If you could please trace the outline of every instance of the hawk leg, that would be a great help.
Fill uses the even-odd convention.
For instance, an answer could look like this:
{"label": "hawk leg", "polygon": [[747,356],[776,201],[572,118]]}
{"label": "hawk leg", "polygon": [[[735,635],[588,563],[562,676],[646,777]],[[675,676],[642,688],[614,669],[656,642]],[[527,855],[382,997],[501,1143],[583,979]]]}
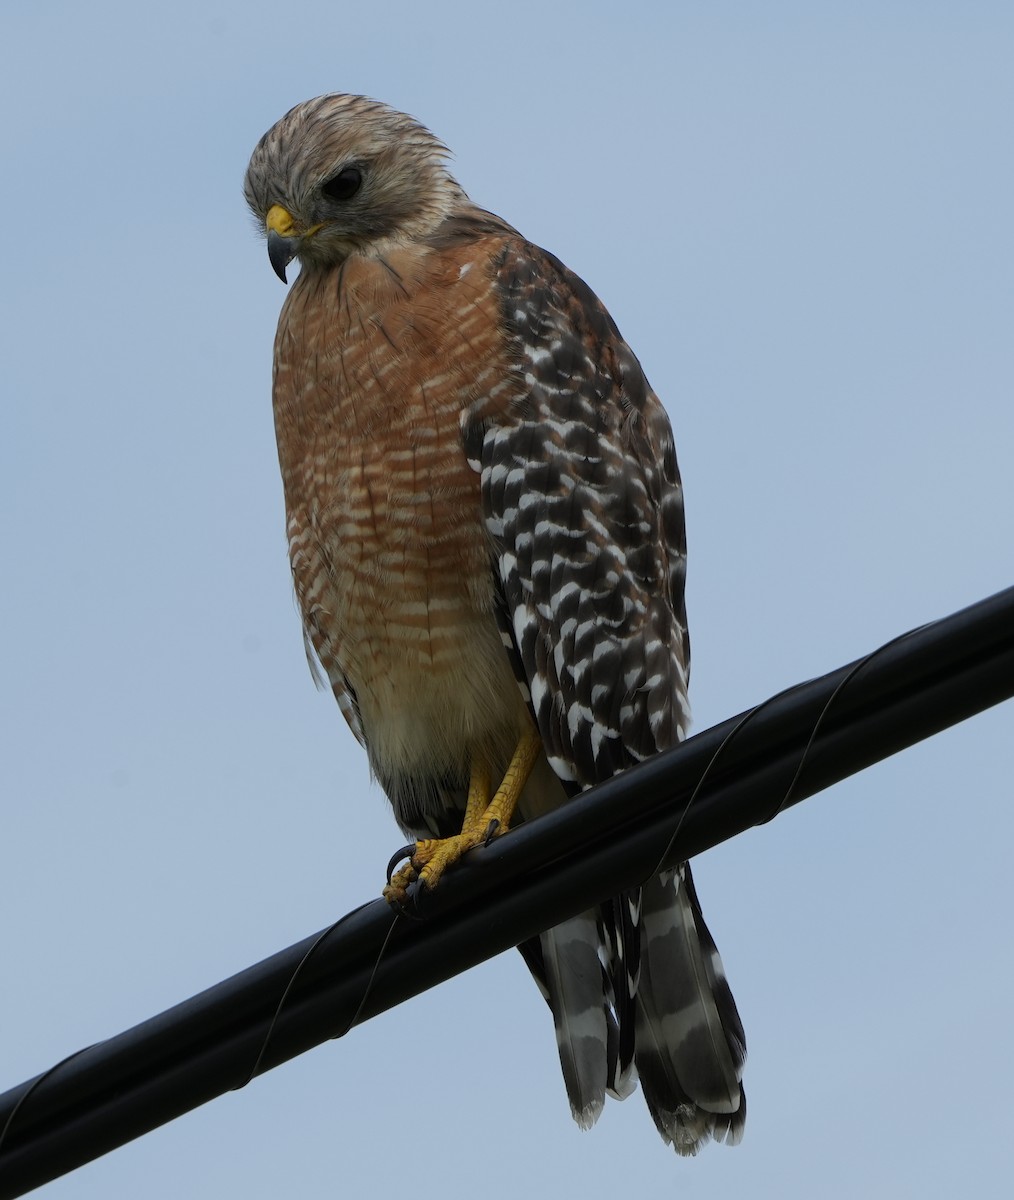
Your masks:
{"label": "hawk leg", "polygon": [[489,764],[478,755],[473,761],[465,814],[461,832],[448,838],[419,840],[414,846],[409,862],[392,876],[383,893],[385,899],[399,907],[406,902],[408,885],[417,880],[428,889],[434,888],[446,869],[454,864],[469,850],[507,831],[515,812],[520,795],[542,748],[541,740],[535,730],[530,730],[521,737],[498,789],[490,799],[491,782]]}

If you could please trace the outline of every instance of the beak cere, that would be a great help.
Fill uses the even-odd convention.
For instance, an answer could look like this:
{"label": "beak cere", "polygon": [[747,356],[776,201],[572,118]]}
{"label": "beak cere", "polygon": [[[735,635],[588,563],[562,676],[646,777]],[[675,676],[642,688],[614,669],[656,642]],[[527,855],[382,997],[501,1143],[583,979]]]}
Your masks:
{"label": "beak cere", "polygon": [[296,230],[292,215],[282,205],[274,204],[267,212],[265,220],[269,261],[273,269],[283,283],[287,282],[285,269],[298,252],[302,240]]}
{"label": "beak cere", "polygon": [[286,277],[286,267],[297,254],[301,239],[294,235],[282,235],[273,229],[269,229],[267,235],[267,244],[269,261],[275,273],[283,282],[287,282]]}

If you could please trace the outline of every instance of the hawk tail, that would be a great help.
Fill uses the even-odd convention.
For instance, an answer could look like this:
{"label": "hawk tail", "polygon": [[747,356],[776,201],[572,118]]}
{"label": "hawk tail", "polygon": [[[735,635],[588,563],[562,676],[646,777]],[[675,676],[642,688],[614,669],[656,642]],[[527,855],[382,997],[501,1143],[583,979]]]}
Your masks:
{"label": "hawk tail", "polygon": [[572,1113],[580,1128],[589,1129],[601,1114],[606,1093],[622,1100],[641,1082],[647,1106],[663,1139],[682,1155],[693,1155],[711,1138],[731,1144],[741,1141],[747,1110],[741,1080],[746,1054],[743,1028],[714,942],[703,919],[687,863],[591,911],[580,914],[519,947],[553,1014],[561,1064]]}
{"label": "hawk tail", "polygon": [[647,1105],[663,1139],[682,1155],[693,1155],[711,1138],[731,1145],[741,1141],[747,1111],[741,1082],[746,1053],[744,1030],[716,947],[703,918],[688,864],[650,880],[642,888],[641,925],[642,938],[635,1041],[635,1060]]}
{"label": "hawk tail", "polygon": [[602,967],[599,956],[599,931],[594,913],[583,913],[543,933],[539,940],[544,971],[542,980],[554,1018],[560,1060],[573,1117],[582,1130],[591,1128],[602,1111],[606,1091],[611,1081],[610,1061],[615,1061],[617,1041],[615,1022],[605,1003]]}
{"label": "hawk tail", "polygon": [[637,1078],[634,1066],[636,989],[640,951],[639,893],[632,890],[599,909],[581,914],[518,947],[552,1011],[562,1070],[573,1117],[582,1129],[590,1128],[601,1114],[606,1094],[622,1100],[635,1091]]}

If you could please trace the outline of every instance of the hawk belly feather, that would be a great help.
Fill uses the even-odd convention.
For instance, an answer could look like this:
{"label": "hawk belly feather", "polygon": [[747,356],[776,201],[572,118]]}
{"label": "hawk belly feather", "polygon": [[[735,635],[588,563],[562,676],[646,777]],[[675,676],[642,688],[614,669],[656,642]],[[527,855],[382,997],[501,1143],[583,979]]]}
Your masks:
{"label": "hawk belly feather", "polygon": [[[362,97],[332,95],[296,107],[261,139],[247,172],[246,199],[268,231],[274,266],[298,254],[303,266],[283,308],[275,347],[274,407],[293,575],[306,635],[406,834],[446,836],[461,826],[472,769],[483,761],[498,781],[533,721],[543,748],[520,797],[519,816],[529,819],[677,741],[687,732],[689,651],[684,606],[685,549],[682,495],[669,420],[604,307],[581,280],[502,221],[471,204],[444,166],[444,147],[411,118]],[[685,864],[519,947],[553,1011],[566,1087],[575,1119],[587,1128],[601,1111],[606,1093],[624,1097],[638,1078],[659,1131],[681,1153],[694,1153],[707,1138],[738,1142],[745,1118],[743,1029]]]}

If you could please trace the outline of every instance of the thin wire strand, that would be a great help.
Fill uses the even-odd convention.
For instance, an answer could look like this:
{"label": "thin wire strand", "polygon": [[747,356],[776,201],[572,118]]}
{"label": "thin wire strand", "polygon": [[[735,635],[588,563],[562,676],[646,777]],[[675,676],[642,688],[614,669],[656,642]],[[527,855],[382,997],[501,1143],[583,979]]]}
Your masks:
{"label": "thin wire strand", "polygon": [[382,944],[369,979],[363,993],[362,999],[345,1029],[341,1033],[334,1035],[333,1041],[347,1035],[357,1022],[364,1008],[371,991],[382,960],[399,919],[405,915],[399,911],[394,911],[391,924]]}
{"label": "thin wire strand", "polygon": [[[249,1075],[243,1082],[229,1090],[242,1090],[257,1076],[276,1026],[290,994],[302,970],[325,940],[343,923],[368,905],[363,904],[341,917],[320,933],[305,953],[293,971],[281,995]],[[380,948],[362,997],[345,1030],[333,1036],[337,1038],[344,1037],[357,1021],[371,991],[382,960],[400,915],[395,912],[389,929]]]}
{"label": "thin wire strand", "polygon": [[[229,1090],[243,1089],[257,1076],[278,1021],[300,973],[325,940],[343,923],[368,905],[362,904],[344,915],[320,933],[305,953],[289,978],[277,1005],[249,1075],[244,1081]],[[18,1099],[0,1131],[0,1153],[17,1118],[26,1103],[41,1085],[67,1064],[101,1043],[97,1043],[80,1049],[54,1064],[30,1083]],[[391,923],[382,943],[360,1000],[344,1030],[334,1035],[334,1040],[346,1036],[357,1022],[370,995],[383,959],[401,914],[394,911]]]}
{"label": "thin wire strand", "polygon": [[25,1103],[38,1087],[64,1066],[87,1051],[103,1043],[100,1042],[80,1049],[54,1064],[28,1085],[11,1111],[0,1133],[0,1151],[3,1150],[4,1143],[14,1122],[16,1117]]}
{"label": "thin wire strand", "polygon": [[[778,804],[770,814],[754,824],[759,825],[769,823],[784,810],[801,775],[820,729],[829,711],[841,692],[868,664],[885,651],[938,622],[929,622],[913,630],[909,630],[881,645],[859,660],[838,684],[823,706],[815,721],[793,776]],[[807,685],[802,683],[783,690],[753,708],[742,717],[721,743],[704,768],[677,820],[676,825],[655,869],[648,876],[659,874],[675,843],[686,817],[697,798],[708,775],[732,741],[757,714],[776,701]]]}
{"label": "thin wire strand", "polygon": [[769,823],[784,810],[801,775],[823,721],[839,695],[848,684],[878,655],[938,622],[930,622],[913,630],[908,631],[890,640],[874,650],[857,662],[836,687],[824,705],[815,722],[795,772],[778,806],[764,819],[755,823],[757,825]]}
{"label": "thin wire strand", "polygon": [[758,705],[742,716],[733,729],[729,732],[715,751],[702,772],[678,818],[674,829],[667,844],[660,857],[655,869],[649,873],[648,878],[660,873],[677,839],[685,819],[701,790],[708,775],[721,755],[735,737],[755,715],[780,696],[776,695]]}

